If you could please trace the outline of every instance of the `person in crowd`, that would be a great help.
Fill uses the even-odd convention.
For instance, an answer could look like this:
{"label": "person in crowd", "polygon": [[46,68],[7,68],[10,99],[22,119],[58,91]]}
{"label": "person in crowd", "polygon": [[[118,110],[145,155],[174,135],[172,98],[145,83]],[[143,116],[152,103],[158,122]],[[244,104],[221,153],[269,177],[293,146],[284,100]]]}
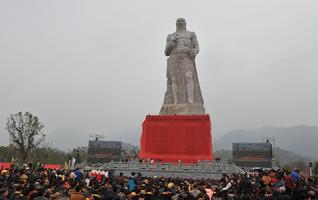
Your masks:
{"label": "person in crowd", "polygon": [[286,170],[285,172],[284,179],[284,184],[286,189],[286,193],[289,195],[291,195],[292,192],[294,188],[294,183],[292,178],[290,172]]}
{"label": "person in crowd", "polygon": [[300,170],[298,169],[294,169],[291,174],[291,177],[294,183],[298,183],[296,182],[300,181],[301,177],[300,176]]}
{"label": "person in crowd", "polygon": [[136,182],[135,177],[136,179],[136,174],[137,173],[133,172],[132,171],[131,176],[129,179],[129,191],[131,192],[135,190]]}
{"label": "person in crowd", "polygon": [[5,187],[1,187],[0,190],[0,200],[8,200],[7,197],[9,193],[7,189]]}
{"label": "person in crowd", "polygon": [[34,198],[34,200],[48,200],[48,198],[44,196],[45,194],[46,189],[45,189],[44,185],[41,185],[37,187],[37,197]]}
{"label": "person in crowd", "polygon": [[76,185],[74,189],[76,190],[71,194],[70,199],[71,200],[85,200],[85,198],[82,192],[81,193],[81,189],[79,185]]}
{"label": "person in crowd", "polygon": [[212,200],[213,199],[213,195],[214,193],[210,185],[209,184],[204,188],[206,189],[204,189],[206,193],[209,198],[209,200]]}

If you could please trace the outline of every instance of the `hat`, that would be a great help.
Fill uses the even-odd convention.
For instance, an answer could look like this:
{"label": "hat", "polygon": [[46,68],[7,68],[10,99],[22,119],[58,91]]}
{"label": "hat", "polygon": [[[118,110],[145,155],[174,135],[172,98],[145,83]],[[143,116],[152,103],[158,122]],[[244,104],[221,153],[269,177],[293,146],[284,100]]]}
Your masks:
{"label": "hat", "polygon": [[135,196],[137,195],[136,192],[131,192],[130,195]]}
{"label": "hat", "polygon": [[169,183],[168,183],[167,187],[170,188],[172,188],[174,185],[175,184],[171,182]]}
{"label": "hat", "polygon": [[279,190],[281,192],[285,192],[286,190],[286,188],[284,187],[280,187]]}
{"label": "hat", "polygon": [[265,196],[266,197],[268,197],[273,195],[271,190],[267,190]]}
{"label": "hat", "polygon": [[38,185],[36,188],[36,190],[44,190],[46,188],[42,185]]}
{"label": "hat", "polygon": [[8,170],[2,170],[1,173],[1,175],[6,175],[8,172]]}
{"label": "hat", "polygon": [[55,199],[61,197],[62,195],[62,194],[57,192],[55,193],[54,193],[50,195],[49,196],[50,199]]}

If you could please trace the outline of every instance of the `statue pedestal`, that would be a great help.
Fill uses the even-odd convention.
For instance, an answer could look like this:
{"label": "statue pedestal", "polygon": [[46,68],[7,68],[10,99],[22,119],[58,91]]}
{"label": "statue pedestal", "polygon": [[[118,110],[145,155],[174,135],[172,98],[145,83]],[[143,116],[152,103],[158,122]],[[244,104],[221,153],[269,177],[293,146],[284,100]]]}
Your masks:
{"label": "statue pedestal", "polygon": [[199,161],[208,160],[212,160],[212,142],[211,123],[209,115],[148,115],[144,121],[142,126],[141,147],[139,157],[145,159],[152,159],[163,162],[173,162],[196,163]]}
{"label": "statue pedestal", "polygon": [[162,105],[159,115],[176,115],[174,114],[181,115],[204,115],[205,113],[205,109],[202,103],[188,103],[186,104],[166,104]]}

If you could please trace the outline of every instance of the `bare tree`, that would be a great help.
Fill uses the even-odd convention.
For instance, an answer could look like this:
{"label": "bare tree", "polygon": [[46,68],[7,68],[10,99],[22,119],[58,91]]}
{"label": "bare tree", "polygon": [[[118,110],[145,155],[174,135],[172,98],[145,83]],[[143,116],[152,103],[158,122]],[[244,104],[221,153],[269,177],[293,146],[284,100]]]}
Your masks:
{"label": "bare tree", "polygon": [[22,163],[27,161],[30,151],[39,145],[45,138],[45,134],[41,130],[45,127],[44,126],[39,120],[37,116],[33,116],[30,112],[26,112],[24,113],[20,112],[15,114],[11,114],[7,119],[6,128],[8,130],[11,142],[15,145],[20,153],[21,157],[21,161]]}

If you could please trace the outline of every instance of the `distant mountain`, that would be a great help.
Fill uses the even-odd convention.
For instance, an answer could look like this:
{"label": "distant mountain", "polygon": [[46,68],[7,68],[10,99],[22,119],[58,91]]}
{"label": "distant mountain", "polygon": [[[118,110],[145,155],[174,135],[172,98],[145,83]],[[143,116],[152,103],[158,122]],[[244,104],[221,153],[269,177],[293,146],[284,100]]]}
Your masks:
{"label": "distant mountain", "polygon": [[289,127],[285,128],[281,127],[264,127],[259,129],[253,130],[238,130],[232,131],[226,134],[218,140],[214,142],[214,150],[220,150],[224,149],[227,150],[231,150],[233,142],[263,142],[265,137],[275,138],[276,147],[299,154],[299,155],[313,158],[318,160],[318,127],[301,125],[299,126]]}

